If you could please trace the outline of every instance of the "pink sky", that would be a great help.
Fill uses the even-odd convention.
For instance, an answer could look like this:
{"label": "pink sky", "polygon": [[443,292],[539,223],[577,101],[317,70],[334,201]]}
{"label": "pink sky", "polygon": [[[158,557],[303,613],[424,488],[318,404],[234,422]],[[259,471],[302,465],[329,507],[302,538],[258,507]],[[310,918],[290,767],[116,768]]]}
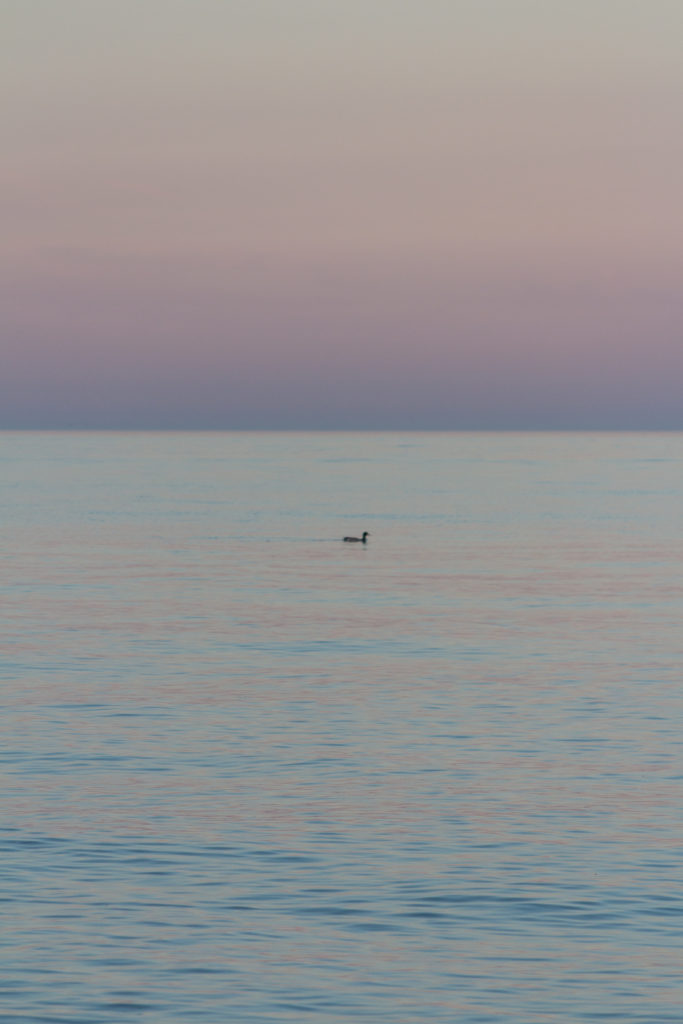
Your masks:
{"label": "pink sky", "polygon": [[154,0],[90,3],[85,0],[11,0],[3,6],[5,147],[1,169],[3,210],[0,426],[404,428],[529,427],[682,427],[683,268],[683,60],[683,6],[676,0],[574,0],[364,0]]}

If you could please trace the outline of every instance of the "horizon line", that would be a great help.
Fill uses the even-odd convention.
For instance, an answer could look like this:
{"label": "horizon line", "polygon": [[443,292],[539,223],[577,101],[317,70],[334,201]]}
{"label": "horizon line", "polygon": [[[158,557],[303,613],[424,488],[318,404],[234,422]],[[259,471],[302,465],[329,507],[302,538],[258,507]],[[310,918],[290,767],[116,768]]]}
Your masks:
{"label": "horizon line", "polygon": [[352,434],[391,433],[429,434],[464,433],[494,433],[498,434],[533,433],[579,433],[592,434],[683,433],[683,427],[636,427],[548,426],[520,427],[516,426],[504,427],[477,426],[471,427],[266,427],[258,427],[134,426],[0,426],[0,433],[245,433],[329,433]]}

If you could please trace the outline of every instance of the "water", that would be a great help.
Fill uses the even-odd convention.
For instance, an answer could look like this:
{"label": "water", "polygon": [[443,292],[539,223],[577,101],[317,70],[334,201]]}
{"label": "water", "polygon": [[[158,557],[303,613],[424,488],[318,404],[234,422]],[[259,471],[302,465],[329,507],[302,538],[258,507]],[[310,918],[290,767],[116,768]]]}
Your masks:
{"label": "water", "polygon": [[[683,434],[152,434],[0,434],[3,636],[2,656],[0,891],[3,926],[0,1021],[70,1023],[389,1022],[393,1024],[680,1021],[683,1014],[683,697],[683,540]],[[367,547],[341,544],[341,535],[371,530]]]}

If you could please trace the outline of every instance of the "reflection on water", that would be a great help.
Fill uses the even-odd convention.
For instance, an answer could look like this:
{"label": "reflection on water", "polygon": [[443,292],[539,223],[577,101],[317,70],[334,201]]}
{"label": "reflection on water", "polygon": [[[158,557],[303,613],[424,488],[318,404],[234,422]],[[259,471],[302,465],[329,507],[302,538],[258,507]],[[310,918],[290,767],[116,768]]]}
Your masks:
{"label": "reflection on water", "polygon": [[[683,435],[39,434],[0,434],[3,632],[0,766],[3,798],[1,892],[6,937],[0,1019],[19,1022],[244,1022],[317,1021],[465,1022],[680,1021],[683,998],[682,780],[683,546],[681,535]],[[366,548],[342,544],[341,536],[366,529],[373,533]]]}

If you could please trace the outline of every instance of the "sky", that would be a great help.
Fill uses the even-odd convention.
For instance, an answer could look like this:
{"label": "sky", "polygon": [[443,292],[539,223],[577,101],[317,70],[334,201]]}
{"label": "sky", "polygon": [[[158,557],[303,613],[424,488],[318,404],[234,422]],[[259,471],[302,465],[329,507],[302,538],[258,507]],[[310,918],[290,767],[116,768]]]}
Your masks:
{"label": "sky", "polygon": [[683,2],[675,0],[81,0],[0,0],[0,110],[4,145],[0,180],[0,428],[315,429],[683,429]]}

